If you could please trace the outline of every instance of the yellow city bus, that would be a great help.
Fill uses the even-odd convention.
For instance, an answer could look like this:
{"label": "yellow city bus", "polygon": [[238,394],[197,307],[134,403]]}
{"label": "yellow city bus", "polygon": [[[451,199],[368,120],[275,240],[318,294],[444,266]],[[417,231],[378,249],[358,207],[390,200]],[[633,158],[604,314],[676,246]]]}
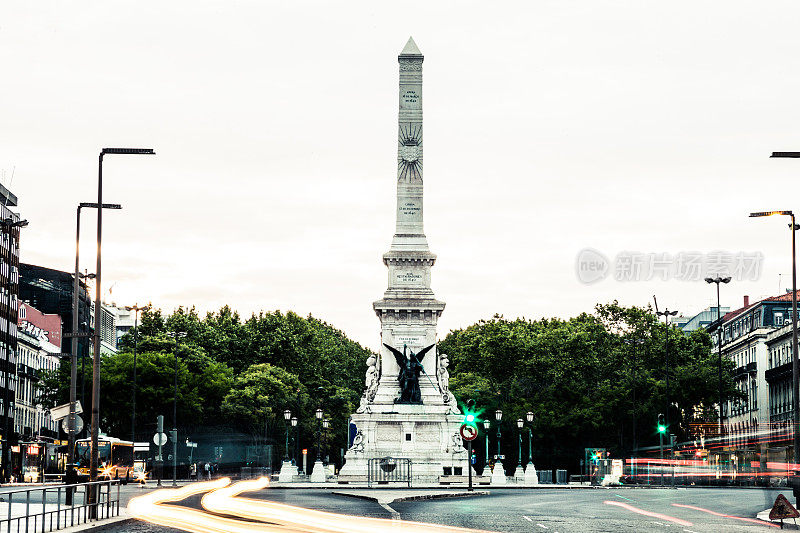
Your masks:
{"label": "yellow city bus", "polygon": [[[118,479],[128,481],[134,478],[133,466],[134,460],[133,443],[112,437],[103,436],[98,439],[98,480]],[[76,464],[79,478],[83,480],[89,478],[89,473],[91,450],[91,439],[81,439],[76,441]]]}

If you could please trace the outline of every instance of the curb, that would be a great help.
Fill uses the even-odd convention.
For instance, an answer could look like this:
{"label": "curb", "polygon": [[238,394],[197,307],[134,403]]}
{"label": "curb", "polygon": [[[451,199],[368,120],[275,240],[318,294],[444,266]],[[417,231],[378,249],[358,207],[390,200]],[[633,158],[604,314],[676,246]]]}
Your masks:
{"label": "curb", "polygon": [[137,519],[125,515],[99,521],[91,522],[59,530],[60,532],[69,533],[76,533],[86,531],[102,531],[104,528],[112,526],[118,526],[121,524],[135,521]]}
{"label": "curb", "polygon": [[[779,525],[781,520],[773,520],[769,519],[770,508],[765,510],[758,513],[756,517],[757,519],[770,524]],[[789,521],[790,519],[784,520],[783,530],[784,529],[796,530],[800,529],[800,524],[797,524],[793,521]]]}
{"label": "curb", "polygon": [[442,494],[416,495],[396,498],[388,502],[383,502],[376,496],[372,496],[364,494],[356,494],[337,491],[332,491],[331,494],[370,501],[377,503],[391,504],[406,501],[414,501],[440,499],[469,497],[478,496],[487,496],[491,493],[488,491],[458,492]]}

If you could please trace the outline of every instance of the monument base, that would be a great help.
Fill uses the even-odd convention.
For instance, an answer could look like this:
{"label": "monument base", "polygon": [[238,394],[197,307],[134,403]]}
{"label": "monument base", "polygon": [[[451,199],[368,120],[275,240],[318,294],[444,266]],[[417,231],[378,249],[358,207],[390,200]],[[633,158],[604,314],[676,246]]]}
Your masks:
{"label": "monument base", "polygon": [[317,483],[324,483],[326,480],[326,473],[325,468],[322,461],[318,460],[314,464],[310,478],[310,482]]}
{"label": "monument base", "polygon": [[518,465],[514,473],[513,477],[514,483],[518,484],[523,483],[524,479],[524,470],[522,466]]}
{"label": "monument base", "polygon": [[523,482],[525,486],[533,486],[538,485],[538,476],[534,465],[531,463],[527,465],[524,476],[524,482]]}
{"label": "monument base", "polygon": [[345,463],[338,476],[339,483],[368,482],[369,460],[391,457],[397,459],[410,459],[412,482],[437,483],[442,475],[467,475],[468,462],[466,451],[459,433],[463,415],[450,412],[450,407],[443,405],[409,405],[397,404],[387,408],[391,412],[369,412],[352,414],[351,422],[357,427],[357,434],[352,445],[345,455]]}
{"label": "monument base", "polygon": [[507,480],[503,464],[499,460],[494,466],[491,477],[491,485],[505,485],[507,482]]}
{"label": "monument base", "polygon": [[293,478],[298,475],[298,471],[297,466],[291,463],[291,461],[283,461],[279,475],[278,480],[280,482],[291,482],[295,479]]}

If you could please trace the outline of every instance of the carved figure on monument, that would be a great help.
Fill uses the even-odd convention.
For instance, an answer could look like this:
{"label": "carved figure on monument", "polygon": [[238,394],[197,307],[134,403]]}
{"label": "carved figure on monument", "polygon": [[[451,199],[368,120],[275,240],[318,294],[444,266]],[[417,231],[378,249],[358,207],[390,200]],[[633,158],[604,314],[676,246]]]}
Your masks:
{"label": "carved figure on monument", "polygon": [[379,378],[379,374],[376,365],[377,359],[373,354],[367,360],[368,369],[365,376],[366,394],[367,399],[370,403],[374,399],[377,389]]}
{"label": "carved figure on monument", "polygon": [[347,450],[356,453],[363,453],[364,449],[364,436],[361,430],[358,430],[353,440],[353,445]]}
{"label": "carved figure on monument", "polygon": [[[384,343],[384,346],[393,353],[400,370],[397,378],[400,385],[401,392],[400,397],[394,402],[400,404],[422,404],[421,393],[419,385],[419,374],[425,371],[421,363],[425,354],[436,346],[434,344],[422,349],[416,354],[407,349],[407,345],[403,345],[403,352],[400,351]],[[409,354],[407,358],[406,354],[407,350]]]}
{"label": "carved figure on monument", "polygon": [[438,373],[438,381],[443,401],[445,404],[450,406],[450,412],[455,413],[459,413],[456,400],[453,394],[449,390],[449,373],[448,369],[449,363],[449,357],[445,354],[440,354]]}

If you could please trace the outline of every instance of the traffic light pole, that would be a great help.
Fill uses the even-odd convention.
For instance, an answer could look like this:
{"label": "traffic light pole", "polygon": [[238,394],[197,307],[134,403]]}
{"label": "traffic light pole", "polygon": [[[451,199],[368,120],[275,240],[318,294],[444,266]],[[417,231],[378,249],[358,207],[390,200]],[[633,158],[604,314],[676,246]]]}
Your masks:
{"label": "traffic light pole", "polygon": [[473,492],[472,465],[472,440],[468,440],[467,443],[468,459],[467,463],[468,473],[468,492]]}
{"label": "traffic light pole", "polygon": [[663,458],[664,460],[663,439],[663,432],[659,431],[659,441],[661,465],[660,466],[660,484],[663,488],[664,484],[663,475],[664,467]]}

